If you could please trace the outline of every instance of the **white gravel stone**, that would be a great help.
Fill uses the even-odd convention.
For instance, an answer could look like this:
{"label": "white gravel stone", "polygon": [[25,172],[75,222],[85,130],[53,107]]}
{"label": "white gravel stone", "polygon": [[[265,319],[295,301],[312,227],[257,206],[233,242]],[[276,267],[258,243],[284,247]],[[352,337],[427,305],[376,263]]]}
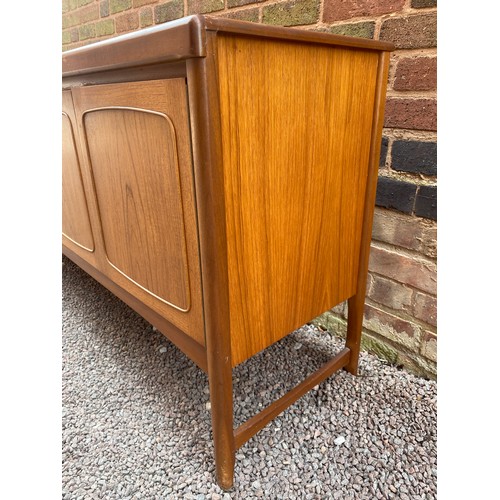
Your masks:
{"label": "white gravel stone", "polygon": [[[435,499],[437,489],[436,416],[437,396],[436,383],[397,369],[366,353],[360,353],[360,376],[355,377],[341,370],[298,401],[238,450],[235,468],[235,486],[225,493],[216,485],[210,412],[207,406],[208,382],[206,375],[154,328],[64,257],[63,276],[63,347],[62,496],[64,500],[88,499],[155,500],[267,498],[276,499],[362,499],[386,498]],[[343,346],[343,341],[308,324],[234,369],[235,426],[241,423],[294,386]]]}

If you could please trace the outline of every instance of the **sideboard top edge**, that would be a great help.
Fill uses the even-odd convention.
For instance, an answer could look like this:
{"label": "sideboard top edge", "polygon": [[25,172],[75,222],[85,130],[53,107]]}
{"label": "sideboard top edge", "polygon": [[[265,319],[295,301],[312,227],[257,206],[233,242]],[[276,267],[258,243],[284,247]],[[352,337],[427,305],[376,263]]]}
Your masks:
{"label": "sideboard top edge", "polygon": [[205,36],[204,21],[202,16],[194,15],[114,37],[70,50],[62,53],[62,78],[87,74],[101,71],[168,62],[176,62],[192,58],[205,57]]}
{"label": "sideboard top edge", "polygon": [[284,27],[230,19],[221,17],[203,16],[198,16],[203,18],[203,23],[206,30],[222,33],[229,33],[281,39],[285,40],[333,45],[356,48],[389,52],[394,51],[395,47],[393,43],[384,41],[368,39],[359,37],[353,37],[318,31],[300,29],[291,27]]}
{"label": "sideboard top edge", "polygon": [[201,15],[193,15],[179,19],[93,43],[67,51],[62,53],[62,78],[94,73],[102,71],[154,64],[179,61],[206,56],[206,31],[221,33],[228,33],[309,43],[314,43],[380,51],[394,51],[394,45],[388,42],[287,27],[272,26],[224,18]]}

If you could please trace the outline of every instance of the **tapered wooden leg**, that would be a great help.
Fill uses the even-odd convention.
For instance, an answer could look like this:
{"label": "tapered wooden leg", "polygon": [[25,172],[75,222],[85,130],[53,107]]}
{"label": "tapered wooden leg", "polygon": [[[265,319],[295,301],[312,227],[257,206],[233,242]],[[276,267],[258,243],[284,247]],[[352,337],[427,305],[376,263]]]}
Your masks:
{"label": "tapered wooden leg", "polygon": [[348,322],[347,329],[346,346],[350,351],[350,359],[345,369],[354,375],[357,375],[360,349],[365,297],[365,291],[363,288],[362,292],[355,295],[348,300]]}
{"label": "tapered wooden leg", "polygon": [[207,57],[191,58],[186,61],[189,100],[193,161],[193,167],[195,174],[196,196],[202,276],[207,362],[209,381],[217,482],[224,489],[230,489],[233,484],[235,452],[234,442],[231,345],[229,314],[229,295],[224,195],[224,169],[222,163],[222,154],[218,73],[217,58],[216,33],[207,30],[204,39],[204,47]]}
{"label": "tapered wooden leg", "polygon": [[234,437],[233,428],[233,405],[232,382],[232,371],[230,361],[223,362],[221,357],[219,361],[214,360],[208,362],[213,435],[215,454],[216,471],[218,484],[222,489],[227,490],[233,486],[235,455]]}

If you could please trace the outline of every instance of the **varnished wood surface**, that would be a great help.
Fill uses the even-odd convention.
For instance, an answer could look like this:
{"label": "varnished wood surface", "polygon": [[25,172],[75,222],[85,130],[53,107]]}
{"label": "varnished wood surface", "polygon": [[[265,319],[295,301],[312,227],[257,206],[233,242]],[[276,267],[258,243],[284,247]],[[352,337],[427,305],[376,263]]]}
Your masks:
{"label": "varnished wood surface", "polygon": [[361,232],[369,155],[378,57],[376,52],[316,46],[218,34],[218,57],[224,174],[232,356],[235,365],[268,346],[319,314],[356,293]]}
{"label": "varnished wood surface", "polygon": [[185,311],[190,309],[190,298],[186,246],[175,128],[167,115],[154,113],[148,110],[116,108],[98,108],[85,114],[83,121],[85,129],[100,212],[106,253],[110,263],[137,284],[178,309]]}
{"label": "varnished wood surface", "polygon": [[358,48],[369,50],[393,50],[394,46],[389,42],[337,35],[323,32],[266,25],[203,15],[194,15],[117,36],[64,52],[62,60],[62,77],[79,76],[96,72],[153,65],[179,61],[206,56],[206,32],[229,33],[275,39]]}
{"label": "varnished wood surface", "polygon": [[80,75],[107,70],[135,67],[168,62],[174,62],[195,57],[201,57],[205,55],[205,44],[204,40],[205,30],[201,28],[202,19],[198,16],[189,16],[184,18],[115,37],[64,52],[62,56],[62,76],[66,77]]}
{"label": "varnished wood surface", "polygon": [[95,208],[100,227],[98,241],[101,271],[184,331],[204,346],[204,333],[201,300],[199,259],[188,120],[186,88],[184,79],[165,80],[104,85],[72,89],[80,132],[87,151],[87,167],[92,177],[95,194]]}
{"label": "varnished wood surface", "polygon": [[75,124],[72,97],[70,92],[63,92],[62,116],[62,232],[67,244],[74,245],[87,252],[94,252],[94,241],[91,228],[87,203],[84,189],[75,133]]}
{"label": "varnished wood surface", "polygon": [[291,41],[329,45],[335,45],[341,47],[345,47],[360,48],[365,50],[390,51],[394,50],[394,45],[390,42],[369,39],[358,37],[353,37],[317,31],[286,27],[268,25],[252,22],[248,22],[220,17],[204,16],[197,16],[201,19],[200,26],[207,30],[214,31],[219,34],[228,33],[236,35],[248,35],[248,36]]}
{"label": "varnished wood surface", "polygon": [[196,189],[197,194],[196,199],[199,225],[200,249],[200,258],[202,269],[202,277],[208,372],[217,481],[222,488],[229,489],[233,483],[235,457],[233,427],[233,396],[231,351],[229,313],[229,294],[227,274],[227,258],[224,189],[218,86],[217,81],[216,38],[213,33],[207,33],[207,58],[187,60],[189,98],[191,117],[191,127]]}
{"label": "varnished wood surface", "polygon": [[104,70],[64,77],[62,81],[62,89],[71,89],[72,87],[86,85],[84,86],[127,82],[144,81],[172,78],[186,78],[186,61],[180,61],[176,63],[170,62],[137,67],[128,67],[111,70]]}

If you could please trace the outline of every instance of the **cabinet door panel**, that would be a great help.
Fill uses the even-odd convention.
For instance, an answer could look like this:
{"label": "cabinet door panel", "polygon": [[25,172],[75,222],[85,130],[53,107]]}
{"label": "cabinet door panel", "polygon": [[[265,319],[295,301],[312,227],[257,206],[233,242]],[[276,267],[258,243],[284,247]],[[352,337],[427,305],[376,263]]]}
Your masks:
{"label": "cabinet door panel", "polygon": [[63,92],[62,131],[62,232],[64,237],[79,248],[93,253],[94,244],[85,194],[83,186],[82,175],[77,150],[75,133],[73,123],[71,92]]}
{"label": "cabinet door panel", "polygon": [[[103,233],[106,254],[110,264],[136,284],[178,309],[188,311],[190,304],[186,248],[175,130],[168,116],[139,109],[118,108],[101,108],[85,113],[83,120],[91,162]],[[119,168],[108,168],[112,164],[116,164]]]}
{"label": "cabinet door panel", "polygon": [[86,143],[88,166],[93,179],[103,253],[102,270],[117,283],[160,313],[202,344],[204,340],[201,314],[200,277],[188,120],[186,86],[184,78],[103,85],[73,89],[75,104],[82,136]]}

